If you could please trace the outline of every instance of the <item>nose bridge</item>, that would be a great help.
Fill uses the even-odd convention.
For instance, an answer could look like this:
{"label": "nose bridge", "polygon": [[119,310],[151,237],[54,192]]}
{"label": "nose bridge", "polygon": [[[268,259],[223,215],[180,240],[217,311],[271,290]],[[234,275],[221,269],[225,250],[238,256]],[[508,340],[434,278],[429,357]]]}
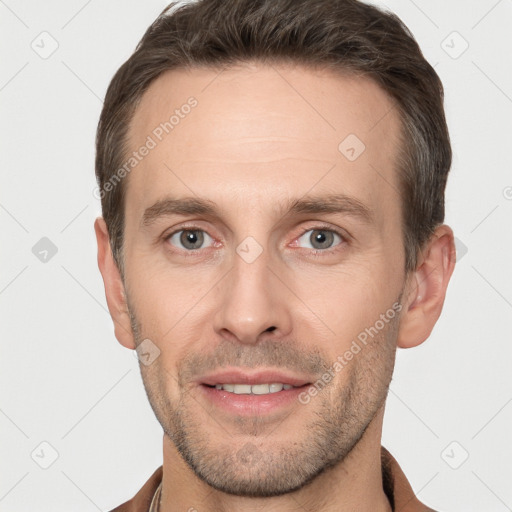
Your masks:
{"label": "nose bridge", "polygon": [[220,299],[217,310],[214,327],[217,332],[225,336],[235,336],[239,342],[251,344],[257,342],[260,335],[268,329],[275,332],[274,336],[286,334],[291,330],[291,317],[286,305],[287,301],[284,295],[283,285],[269,267],[271,262],[270,253],[266,250],[252,237],[247,237],[236,248],[233,258],[232,268],[224,280],[219,284]]}

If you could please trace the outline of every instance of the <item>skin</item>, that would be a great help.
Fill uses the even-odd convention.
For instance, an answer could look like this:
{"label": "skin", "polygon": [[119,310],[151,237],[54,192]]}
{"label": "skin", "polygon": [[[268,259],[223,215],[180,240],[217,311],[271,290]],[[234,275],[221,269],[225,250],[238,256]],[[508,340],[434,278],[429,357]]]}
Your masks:
{"label": "skin", "polygon": [[[141,365],[141,373],[150,402],[163,428],[164,471],[161,510],[242,511],[260,510],[391,511],[381,483],[380,446],[385,400],[394,365],[396,348],[417,346],[428,337],[439,316],[456,259],[451,228],[440,225],[420,253],[416,270],[406,274],[396,157],[398,153],[400,123],[391,99],[371,80],[285,65],[274,67],[253,63],[224,70],[202,69],[168,71],[151,84],[138,107],[130,128],[130,147],[136,150],[153,130],[193,95],[199,103],[138,165],[126,179],[124,282],[112,257],[105,222],[97,218],[98,260],[118,341],[131,350],[148,338],[161,352],[151,365]],[[220,409],[203,396],[196,380],[207,372],[227,367],[284,369],[316,382],[364,330],[373,325],[399,301],[401,309],[306,405],[297,401],[269,414],[241,416]],[[321,197],[327,194],[343,194],[367,208],[368,219],[351,212],[287,213],[286,204],[305,195]],[[158,201],[170,196],[208,199],[216,205],[217,214],[163,215],[144,225],[143,213]],[[349,161],[337,148],[346,135],[355,133],[367,148],[355,161]],[[235,250],[250,235],[263,251],[249,264]],[[200,230],[205,238],[192,251],[180,237],[184,228]],[[325,246],[319,246],[311,234],[324,235]]]}

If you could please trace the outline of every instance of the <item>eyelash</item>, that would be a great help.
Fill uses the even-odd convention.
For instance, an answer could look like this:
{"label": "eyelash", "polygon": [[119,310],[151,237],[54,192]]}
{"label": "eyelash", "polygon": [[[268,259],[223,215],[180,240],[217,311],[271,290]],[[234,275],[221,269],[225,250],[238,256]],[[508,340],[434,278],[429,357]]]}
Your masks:
{"label": "eyelash", "polygon": [[[305,234],[310,231],[324,231],[331,232],[338,236],[341,240],[336,246],[324,250],[318,249],[308,249],[306,248],[313,257],[321,257],[322,255],[331,254],[340,250],[348,243],[348,238],[346,234],[338,230],[326,225],[316,225],[303,229],[301,232],[295,239],[299,239]],[[201,227],[193,225],[181,226],[180,229],[175,230],[169,234],[163,236],[163,240],[168,243],[172,236],[183,231],[201,231],[207,234],[214,240],[214,238],[210,235]],[[199,249],[194,249],[188,250],[182,249],[184,252],[186,257],[195,257],[201,249]]]}

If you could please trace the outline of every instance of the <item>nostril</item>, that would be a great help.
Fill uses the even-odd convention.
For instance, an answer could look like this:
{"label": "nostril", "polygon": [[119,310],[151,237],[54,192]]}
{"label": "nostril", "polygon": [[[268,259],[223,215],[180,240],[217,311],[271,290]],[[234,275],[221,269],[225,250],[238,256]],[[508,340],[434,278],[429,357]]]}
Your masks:
{"label": "nostril", "polygon": [[277,328],[274,326],[272,326],[268,328],[263,332],[271,332],[275,330]]}

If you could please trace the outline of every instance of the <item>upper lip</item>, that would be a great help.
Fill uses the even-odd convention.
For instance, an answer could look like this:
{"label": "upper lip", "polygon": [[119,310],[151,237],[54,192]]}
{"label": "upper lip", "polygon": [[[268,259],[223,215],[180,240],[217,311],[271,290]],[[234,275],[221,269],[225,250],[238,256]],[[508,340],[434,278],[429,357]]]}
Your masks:
{"label": "upper lip", "polygon": [[306,377],[274,369],[245,370],[239,369],[227,369],[202,376],[196,380],[200,383],[212,386],[219,384],[247,384],[254,385],[266,383],[277,383],[288,384],[298,388],[312,381]]}

